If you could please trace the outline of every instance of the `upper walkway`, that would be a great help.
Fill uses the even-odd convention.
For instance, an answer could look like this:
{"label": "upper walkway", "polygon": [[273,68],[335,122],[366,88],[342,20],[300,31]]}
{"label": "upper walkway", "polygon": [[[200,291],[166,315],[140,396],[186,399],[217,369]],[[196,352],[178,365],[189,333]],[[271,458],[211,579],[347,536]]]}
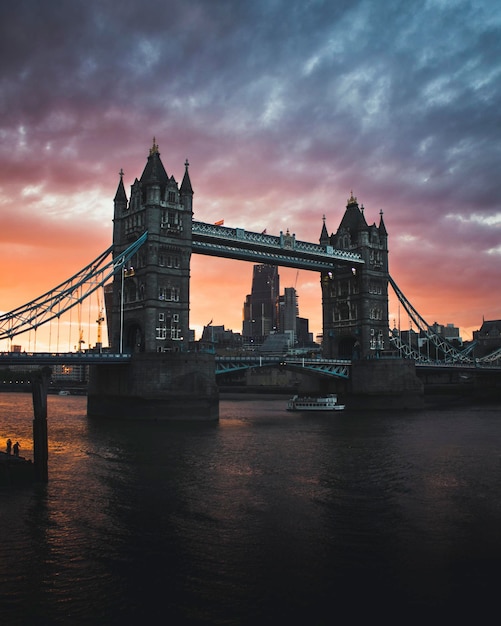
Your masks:
{"label": "upper walkway", "polygon": [[194,221],[192,225],[192,249],[195,253],[260,263],[269,264],[308,270],[325,271],[332,270],[334,262],[340,262],[347,264],[360,265],[364,263],[360,255],[349,251],[336,249],[331,246],[317,244],[296,240],[295,235],[281,233],[277,236],[247,231],[241,228],[232,228]]}

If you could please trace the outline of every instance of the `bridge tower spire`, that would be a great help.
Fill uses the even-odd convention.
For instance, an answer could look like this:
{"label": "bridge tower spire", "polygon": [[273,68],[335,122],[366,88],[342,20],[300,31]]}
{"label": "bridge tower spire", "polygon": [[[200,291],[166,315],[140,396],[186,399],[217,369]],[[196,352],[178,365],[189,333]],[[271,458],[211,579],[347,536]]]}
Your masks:
{"label": "bridge tower spire", "polygon": [[[369,358],[378,356],[381,351],[389,348],[388,291],[389,274],[388,269],[388,237],[381,210],[379,226],[367,224],[363,205],[359,206],[357,199],[351,192],[343,217],[336,233],[332,234],[327,243],[338,249],[342,249],[360,254],[365,263],[355,269],[345,264],[335,264],[331,272],[322,272],[321,277],[323,312],[323,354],[329,358]],[[321,237],[321,243],[326,242],[325,222]]]}
{"label": "bridge tower spire", "polygon": [[119,173],[120,178],[114,200],[113,236],[113,240],[119,237],[119,232],[120,218],[124,213],[127,209],[128,201],[123,181],[124,172],[122,168]]}
{"label": "bridge tower spire", "polygon": [[326,218],[324,214],[323,219],[323,223],[320,237],[319,242],[322,245],[330,245],[329,237],[326,225]]}
{"label": "bridge tower spire", "polygon": [[189,166],[188,158],[185,163],[185,171],[181,185],[180,190],[181,201],[182,201],[186,211],[192,211],[193,196],[194,194],[191,183],[188,170]]}
{"label": "bridge tower spire", "polygon": [[110,344],[114,349],[129,352],[172,352],[183,351],[187,348],[190,336],[189,325],[189,282],[192,241],[192,204],[193,192],[189,178],[187,161],[183,182],[180,190],[173,175],[169,176],[161,160],[159,146],[154,137],[141,178],[134,179],[128,203],[124,187],[122,170],[115,200],[113,242],[115,259],[144,233],[148,231],[148,242],[138,250],[123,275],[116,275],[113,284],[113,299],[110,334]]}

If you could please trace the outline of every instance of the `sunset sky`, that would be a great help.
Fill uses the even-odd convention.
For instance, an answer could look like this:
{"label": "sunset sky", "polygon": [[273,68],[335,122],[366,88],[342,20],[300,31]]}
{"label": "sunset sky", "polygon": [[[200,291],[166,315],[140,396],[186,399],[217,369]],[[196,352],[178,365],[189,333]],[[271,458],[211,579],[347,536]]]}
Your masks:
{"label": "sunset sky", "polygon": [[[501,258],[501,5],[488,0],[309,0],[121,0],[45,0],[20,0],[0,5],[0,184],[1,238],[0,311],[7,312],[49,290],[90,262],[111,244],[113,204],[121,167],[128,196],[134,179],[141,175],[154,136],[167,172],[181,182],[187,157],[194,191],[194,220],[277,234],[288,229],[300,240],[318,242],[324,213],[329,233],[337,230],[351,192],[365,208],[367,223],[377,222],[382,209],[389,238],[390,275],[426,321],[459,326],[466,341],[485,319],[501,319],[499,290]],[[193,255],[190,321],[198,336],[209,321],[241,333],[242,305],[251,288],[252,264]],[[297,286],[301,316],[309,318],[312,333],[321,333],[321,300],[318,274],[280,268],[280,287]],[[400,316],[401,329],[409,327],[408,317],[391,298],[390,325]]]}

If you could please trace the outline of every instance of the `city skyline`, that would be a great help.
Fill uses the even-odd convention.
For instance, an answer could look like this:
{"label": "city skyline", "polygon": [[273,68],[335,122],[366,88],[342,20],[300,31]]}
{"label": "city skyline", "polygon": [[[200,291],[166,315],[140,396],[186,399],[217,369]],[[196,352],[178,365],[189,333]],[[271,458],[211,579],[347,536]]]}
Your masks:
{"label": "city skyline", "polygon": [[[501,254],[501,186],[499,175],[501,9],[484,0],[451,2],[434,0],[417,7],[405,2],[256,2],[252,3],[152,1],[123,3],[118,11],[107,3],[39,3],[23,0],[18,5],[1,7],[0,176],[2,226],[0,309],[5,313],[48,291],[87,264],[111,244],[114,193],[122,168],[126,192],[141,172],[154,136],[168,174],[181,181],[187,157],[194,191],[194,220],[279,235],[288,229],[300,240],[318,242],[324,217],[329,234],[336,231],[351,193],[364,205],[367,223],[378,222],[381,210],[388,231],[390,275],[429,324],[456,324],[467,341],[485,320],[501,318],[498,291],[498,271]],[[242,301],[252,280],[252,263],[192,255],[190,325],[198,335],[210,319],[239,333],[242,326]],[[297,286],[301,316],[309,319],[313,336],[321,332],[321,293],[318,274],[279,267],[282,288]],[[409,328],[407,316],[394,297],[390,302],[390,322]]]}

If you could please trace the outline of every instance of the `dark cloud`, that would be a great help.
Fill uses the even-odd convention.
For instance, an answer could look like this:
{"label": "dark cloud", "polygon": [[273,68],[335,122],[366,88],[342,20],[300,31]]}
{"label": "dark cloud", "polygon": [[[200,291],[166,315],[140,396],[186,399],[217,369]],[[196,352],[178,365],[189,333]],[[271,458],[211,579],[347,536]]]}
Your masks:
{"label": "dark cloud", "polygon": [[[317,240],[324,213],[330,230],[336,230],[351,189],[365,205],[368,222],[377,221],[382,208],[389,233],[392,265],[402,278],[404,291],[439,293],[443,273],[454,290],[447,300],[463,299],[468,287],[460,282],[482,274],[475,297],[493,303],[492,291],[501,254],[500,160],[501,10],[486,0],[431,0],[427,2],[352,0],[338,1],[260,0],[245,3],[228,0],[153,1],[21,1],[0,6],[0,211],[14,221],[32,212],[43,223],[63,216],[69,224],[85,219],[85,194],[90,200],[89,224],[111,222],[111,203],[121,166],[125,169],[127,185],[140,175],[151,139],[156,135],[167,171],[180,181],[185,157],[189,157],[195,193],[195,218],[202,220],[222,219],[247,228],[290,229],[301,239]],[[479,325],[478,307],[449,307],[443,302],[435,309],[450,313],[450,321],[466,326]],[[460,261],[469,273],[454,271]],[[245,294],[239,293],[236,317]]]}

